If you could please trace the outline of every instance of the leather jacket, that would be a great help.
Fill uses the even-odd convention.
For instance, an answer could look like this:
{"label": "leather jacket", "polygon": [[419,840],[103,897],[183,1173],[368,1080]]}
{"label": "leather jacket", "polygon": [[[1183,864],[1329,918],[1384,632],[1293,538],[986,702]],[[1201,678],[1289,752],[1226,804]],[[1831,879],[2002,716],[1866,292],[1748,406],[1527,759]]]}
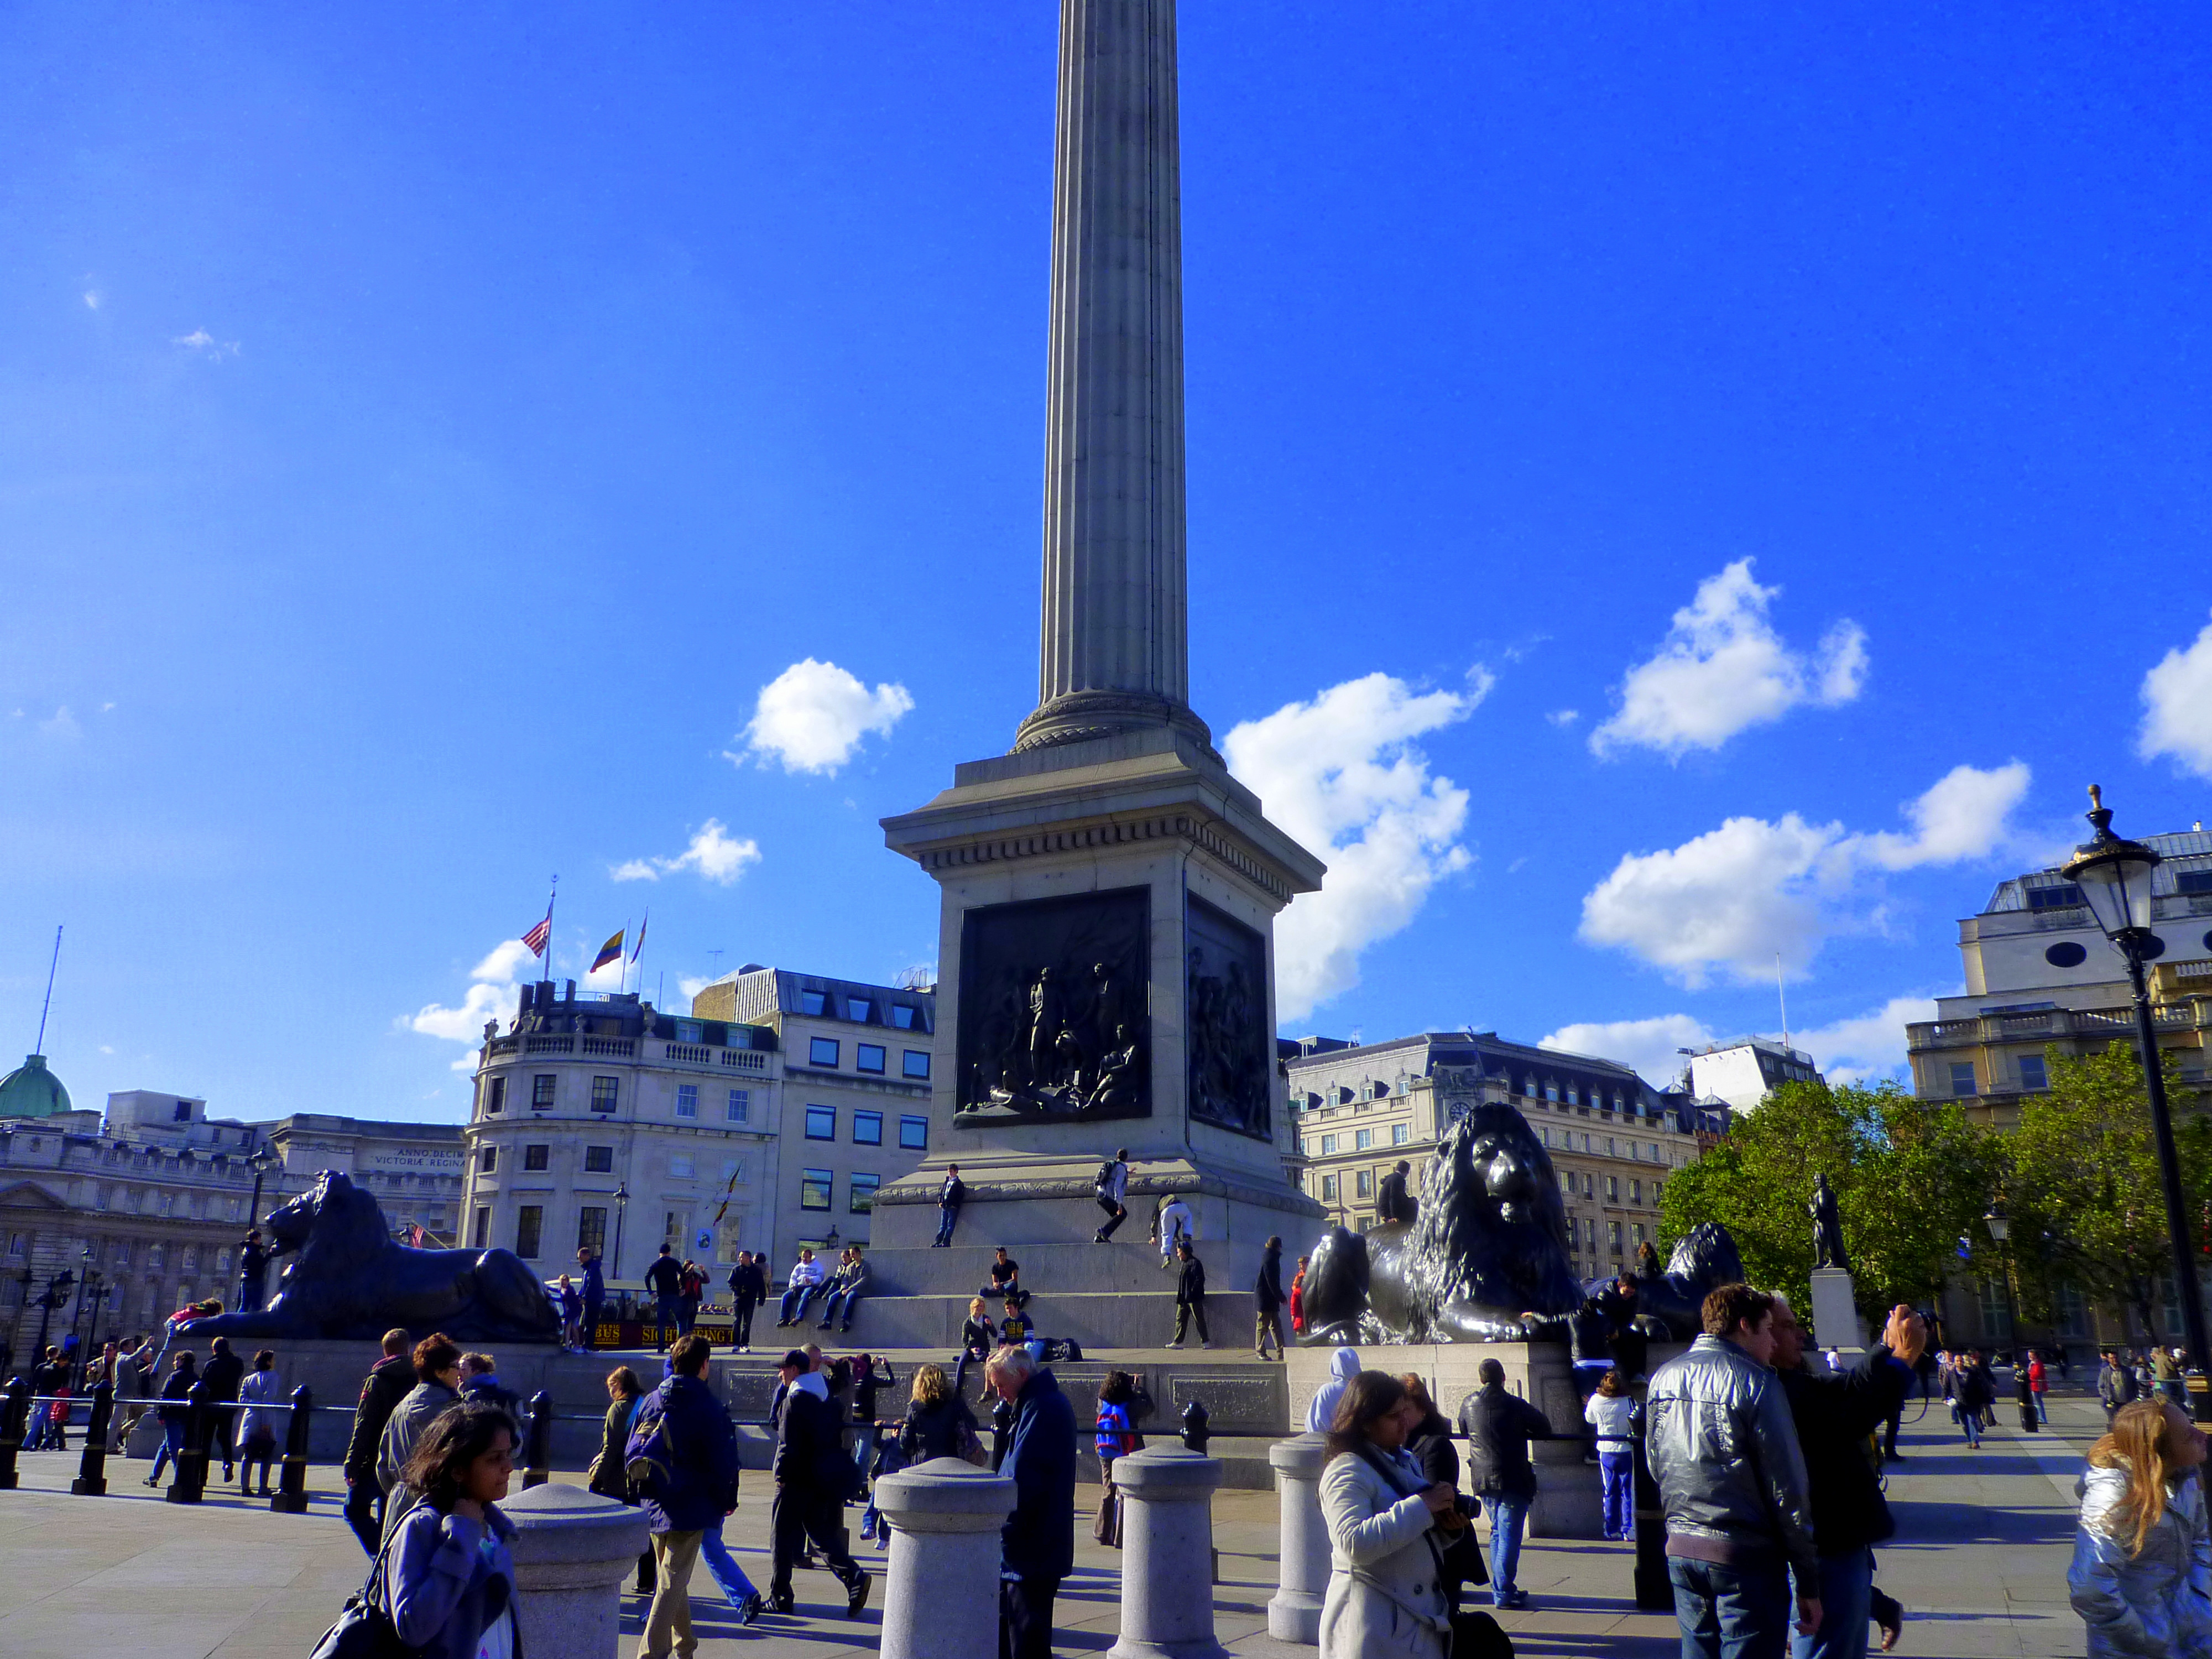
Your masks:
{"label": "leather jacket", "polygon": [[1777,1376],[1733,1343],[1701,1334],[1686,1353],[1662,1366],[1650,1382],[1646,1407],[1648,1454],[1651,1472],[1661,1491],[1669,1555],[1734,1565],[1756,1565],[1785,1557],[1806,1583],[1819,1582],[1807,1472],[1789,1404]]}

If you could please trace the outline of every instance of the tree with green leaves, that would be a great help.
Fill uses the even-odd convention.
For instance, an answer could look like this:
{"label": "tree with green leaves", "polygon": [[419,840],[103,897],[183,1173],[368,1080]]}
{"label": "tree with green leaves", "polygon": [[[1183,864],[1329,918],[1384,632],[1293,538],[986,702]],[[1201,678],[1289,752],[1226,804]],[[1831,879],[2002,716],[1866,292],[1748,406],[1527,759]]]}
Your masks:
{"label": "tree with green leaves", "polygon": [[[2012,1224],[2007,1248],[2016,1264],[2023,1314],[2033,1322],[2053,1323],[2057,1286],[2070,1280],[2094,1304],[2127,1310],[2146,1335],[2164,1329],[2154,1313],[2163,1305],[2172,1270],[2170,1236],[2141,1061],[2133,1040],[2119,1040],[2098,1053],[2073,1059],[2049,1050],[2050,1091],[2023,1104],[2018,1131],[2008,1139],[2002,1200]],[[2180,1081],[2178,1058],[2169,1050],[2161,1055],[2169,1100],[2184,1108],[2175,1113],[2174,1134],[2186,1206],[2185,1222],[2194,1228],[2212,1189],[2212,1119],[2188,1107],[2193,1097]]]}
{"label": "tree with green leaves", "polygon": [[1892,1081],[1869,1086],[1784,1083],[1753,1110],[1735,1114],[1728,1137],[1705,1156],[1669,1177],[1662,1198],[1662,1231],[1669,1244],[1702,1221],[1721,1222],[1734,1237],[1752,1282],[1787,1294],[1799,1308],[1808,1307],[1814,1251],[1808,1205],[1816,1173],[1825,1173],[1836,1195],[1859,1307],[1876,1315],[1899,1303],[1934,1302],[1956,1259],[1956,1240],[1978,1223],[1996,1189],[2002,1156],[1990,1133],[1971,1124],[1956,1102],[1916,1099]]}

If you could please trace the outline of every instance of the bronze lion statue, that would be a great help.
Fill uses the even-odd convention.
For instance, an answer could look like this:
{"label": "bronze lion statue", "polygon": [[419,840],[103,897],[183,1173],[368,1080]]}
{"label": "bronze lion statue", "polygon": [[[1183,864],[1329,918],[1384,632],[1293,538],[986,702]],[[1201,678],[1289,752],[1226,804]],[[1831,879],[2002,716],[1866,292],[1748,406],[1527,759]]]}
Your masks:
{"label": "bronze lion statue", "polygon": [[266,1308],[258,1311],[223,1313],[189,1322],[177,1334],[196,1340],[210,1337],[374,1340],[395,1326],[422,1335],[438,1330],[459,1341],[556,1342],[559,1319],[543,1282],[516,1255],[504,1249],[416,1249],[392,1239],[380,1204],[343,1173],[325,1170],[309,1190],[272,1212],[261,1224],[270,1238],[270,1255],[295,1255]]}
{"label": "bronze lion statue", "polygon": [[1564,1315],[1581,1306],[1584,1294],[1570,1266],[1565,1207],[1549,1156],[1519,1111],[1499,1102],[1476,1105],[1449,1127],[1425,1172],[1414,1221],[1377,1225],[1362,1237],[1340,1226],[1332,1228],[1313,1249],[1303,1297],[1307,1344],[1524,1340],[1522,1314]]}
{"label": "bronze lion statue", "polygon": [[1663,1273],[1656,1271],[1656,1255],[1647,1246],[1634,1279],[1638,1312],[1663,1322],[1674,1340],[1691,1341],[1702,1333],[1701,1308],[1705,1295],[1719,1285],[1744,1280],[1745,1273],[1738,1249],[1725,1225],[1711,1221],[1699,1224],[1675,1243]]}

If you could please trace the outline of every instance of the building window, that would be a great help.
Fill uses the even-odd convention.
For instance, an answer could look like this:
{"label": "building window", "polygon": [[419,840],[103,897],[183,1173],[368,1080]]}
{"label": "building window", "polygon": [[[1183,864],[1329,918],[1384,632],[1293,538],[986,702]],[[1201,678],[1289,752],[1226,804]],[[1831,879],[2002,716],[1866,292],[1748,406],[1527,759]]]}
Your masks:
{"label": "building window", "polygon": [[[112,1256],[113,1266],[125,1268],[131,1262],[132,1247],[131,1241],[124,1240],[115,1243]],[[11,1249],[10,1254],[19,1254],[16,1250]]]}
{"label": "building window", "polygon": [[1374,1189],[1372,1170],[1363,1169],[1355,1172],[1354,1197],[1362,1199],[1372,1197]]}
{"label": "building window", "polygon": [[2018,1063],[2021,1088],[2026,1091],[2039,1091],[2048,1090],[2049,1085],[2045,1057],[2039,1054],[2020,1055]]}
{"label": "building window", "polygon": [[799,994],[799,1012],[806,1016],[821,1017],[826,1012],[826,996],[822,991],[801,989]]}
{"label": "building window", "polygon": [[902,1115],[900,1119],[900,1146],[907,1150],[927,1151],[928,1121],[924,1115]]}
{"label": "building window", "polygon": [[191,1119],[190,1103],[182,1100],[176,1102],[173,1113],[173,1122],[189,1122]]}
{"label": "building window", "polygon": [[485,1115],[500,1115],[503,1110],[507,1081],[506,1076],[491,1077],[485,1082],[484,1105]]}
{"label": "building window", "polygon": [[799,1188],[800,1206],[803,1210],[824,1211],[830,1209],[834,1177],[831,1170],[822,1169],[804,1169]]}
{"label": "building window", "polygon": [[896,1029],[910,1030],[915,1027],[915,1011],[912,1006],[902,1005],[893,1005],[890,1010],[892,1024]]}
{"label": "building window", "polygon": [[886,1055],[884,1048],[881,1045],[866,1043],[856,1043],[855,1067],[862,1073],[881,1075],[884,1073]]}
{"label": "building window", "polygon": [[1557,1085],[1547,1082],[1543,1089],[1543,1097],[1548,1102],[1558,1103],[1559,1098],[1559,1091]]}
{"label": "building window", "polygon": [[1608,1202],[1618,1202],[1620,1196],[1620,1177],[1608,1175],[1606,1178],[1606,1198]]}
{"label": "building window", "polygon": [[669,1159],[669,1176],[674,1179],[690,1179],[694,1176],[696,1166],[693,1156],[689,1153],[673,1153]]}
{"label": "building window", "polygon": [[1630,1183],[1630,1194],[1632,1202],[1638,1204],[1642,1203],[1642,1181],[1638,1178],[1632,1178]]}
{"label": "building window", "polygon": [[883,1138],[883,1115],[880,1112],[867,1110],[854,1110],[853,1139],[855,1144],[881,1146]]}
{"label": "building window", "polygon": [[2027,895],[2030,910],[2039,910],[2082,906],[2086,902],[2081,887],[2077,884],[2065,883],[2058,885],[2029,889]]}
{"label": "building window", "polygon": [[549,1169],[550,1145],[529,1145],[525,1146],[525,1163],[523,1167],[526,1171],[544,1171]]}
{"label": "building window", "polygon": [[744,1123],[749,1121],[750,1091],[744,1089],[731,1089],[728,1092],[726,1106],[726,1121]]}
{"label": "building window", "polygon": [[856,1215],[871,1213],[876,1194],[880,1185],[880,1176],[877,1174],[855,1172],[849,1176],[848,1212]]}
{"label": "building window", "polygon": [[1575,1179],[1572,1172],[1560,1171],[1559,1178],[1563,1192],[1571,1197],[1575,1194]]}
{"label": "building window", "polygon": [[678,1119],[696,1119],[698,1113],[698,1089],[696,1085],[685,1084],[678,1085],[675,1111]]}
{"label": "building window", "polygon": [[1354,1136],[1355,1150],[1370,1150],[1372,1146],[1372,1133],[1370,1129],[1363,1128],[1356,1131]]}
{"label": "building window", "polygon": [[902,1053],[902,1075],[908,1079],[925,1081],[929,1079],[931,1057],[928,1051],[907,1049]]}
{"label": "building window", "polygon": [[1595,1176],[1589,1172],[1584,1172],[1582,1178],[1583,1183],[1583,1195],[1587,1198],[1595,1197]]}
{"label": "building window", "polygon": [[1622,1250],[1622,1223],[1613,1221],[1607,1224],[1609,1249],[1612,1254],[1618,1255]]}
{"label": "building window", "polygon": [[1953,1062],[1949,1066],[1952,1094],[1955,1097],[1972,1097],[1977,1093],[1975,1066],[1972,1061]]}
{"label": "building window", "polygon": [[817,1140],[834,1140],[836,1137],[836,1108],[825,1105],[810,1104],[805,1108],[805,1138]]}
{"label": "building window", "polygon": [[1646,1242],[1646,1231],[1644,1224],[1639,1223],[1632,1224],[1632,1243],[1639,1250]]}
{"label": "building window", "polygon": [[541,1206],[523,1206],[519,1207],[516,1238],[516,1255],[526,1261],[536,1260],[540,1255],[544,1212]]}
{"label": "building window", "polygon": [[[471,1243],[472,1248],[482,1249],[488,1247],[491,1212],[489,1206],[477,1206],[474,1211],[471,1226]],[[157,1246],[155,1253],[157,1257],[159,1251]],[[159,1267],[156,1260],[153,1265]]]}
{"label": "building window", "polygon": [[1322,1176],[1321,1179],[1321,1199],[1326,1202],[1334,1202],[1338,1197],[1339,1188],[1338,1176],[1333,1174]]}
{"label": "building window", "polygon": [[1395,1146],[1407,1145],[1409,1138],[1409,1126],[1401,1123],[1392,1126],[1391,1133],[1391,1145]]}
{"label": "building window", "polygon": [[1337,1137],[1334,1134],[1325,1134],[1321,1137],[1321,1152],[1322,1155],[1331,1155],[1335,1152]]}
{"label": "building window", "polygon": [[577,1241],[578,1248],[598,1256],[603,1253],[606,1237],[607,1213],[605,1207],[594,1206],[580,1207]]}
{"label": "building window", "polygon": [[872,1004],[867,999],[848,998],[846,1001],[847,1017],[854,1023],[869,1023]]}
{"label": "building window", "polygon": [[532,1079],[532,1109],[537,1111],[551,1109],[555,1103],[556,1076],[550,1074],[538,1074]]}
{"label": "building window", "polygon": [[836,1040],[816,1037],[810,1041],[809,1063],[814,1066],[833,1068],[839,1065],[840,1044]]}
{"label": "building window", "polygon": [[587,1146],[585,1152],[585,1170],[586,1173],[611,1173],[613,1148],[610,1146]]}
{"label": "building window", "polygon": [[495,1173],[498,1147],[492,1145],[485,1145],[479,1149],[478,1162],[478,1170],[480,1174]]}
{"label": "building window", "polygon": [[591,1087],[591,1110],[600,1113],[613,1113],[617,1108],[619,1079],[614,1077],[593,1077]]}

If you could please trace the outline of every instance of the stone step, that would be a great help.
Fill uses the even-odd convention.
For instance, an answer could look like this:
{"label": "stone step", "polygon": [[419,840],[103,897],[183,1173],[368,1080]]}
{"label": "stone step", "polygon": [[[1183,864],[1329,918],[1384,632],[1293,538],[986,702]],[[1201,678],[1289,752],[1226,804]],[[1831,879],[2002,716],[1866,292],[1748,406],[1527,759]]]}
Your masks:
{"label": "stone step", "polygon": [[[1026,1310],[1040,1337],[1073,1339],[1085,1347],[1159,1347],[1174,1334],[1175,1294],[1166,1275],[1155,1273],[1152,1284],[1127,1290],[1067,1294],[1052,1291],[1034,1291]],[[863,1296],[849,1332],[830,1333],[839,1347],[930,1347],[950,1352],[957,1346],[974,1291],[954,1295]],[[1209,1293],[1206,1302],[1207,1323],[1216,1345],[1224,1350],[1251,1350],[1255,1321],[1253,1297],[1246,1292]],[[752,1346],[761,1351],[824,1339],[818,1325],[823,1304],[817,1299],[802,1325],[778,1328],[772,1305],[755,1316]],[[988,1307],[994,1318],[1004,1316],[1001,1305]]]}
{"label": "stone step", "polygon": [[[1133,1218],[1110,1243],[1033,1243],[1009,1247],[1010,1256],[1021,1267],[1020,1283],[1033,1297],[1049,1292],[1109,1292],[1172,1291],[1176,1274],[1173,1267],[1163,1268],[1158,1246],[1145,1240],[1141,1222]],[[870,1251],[871,1289],[884,1295],[985,1294],[995,1252],[990,1246],[877,1249]],[[1210,1258],[1203,1239],[1195,1249],[1207,1270],[1209,1295],[1252,1288],[1249,1283],[1231,1282],[1226,1267]]]}

